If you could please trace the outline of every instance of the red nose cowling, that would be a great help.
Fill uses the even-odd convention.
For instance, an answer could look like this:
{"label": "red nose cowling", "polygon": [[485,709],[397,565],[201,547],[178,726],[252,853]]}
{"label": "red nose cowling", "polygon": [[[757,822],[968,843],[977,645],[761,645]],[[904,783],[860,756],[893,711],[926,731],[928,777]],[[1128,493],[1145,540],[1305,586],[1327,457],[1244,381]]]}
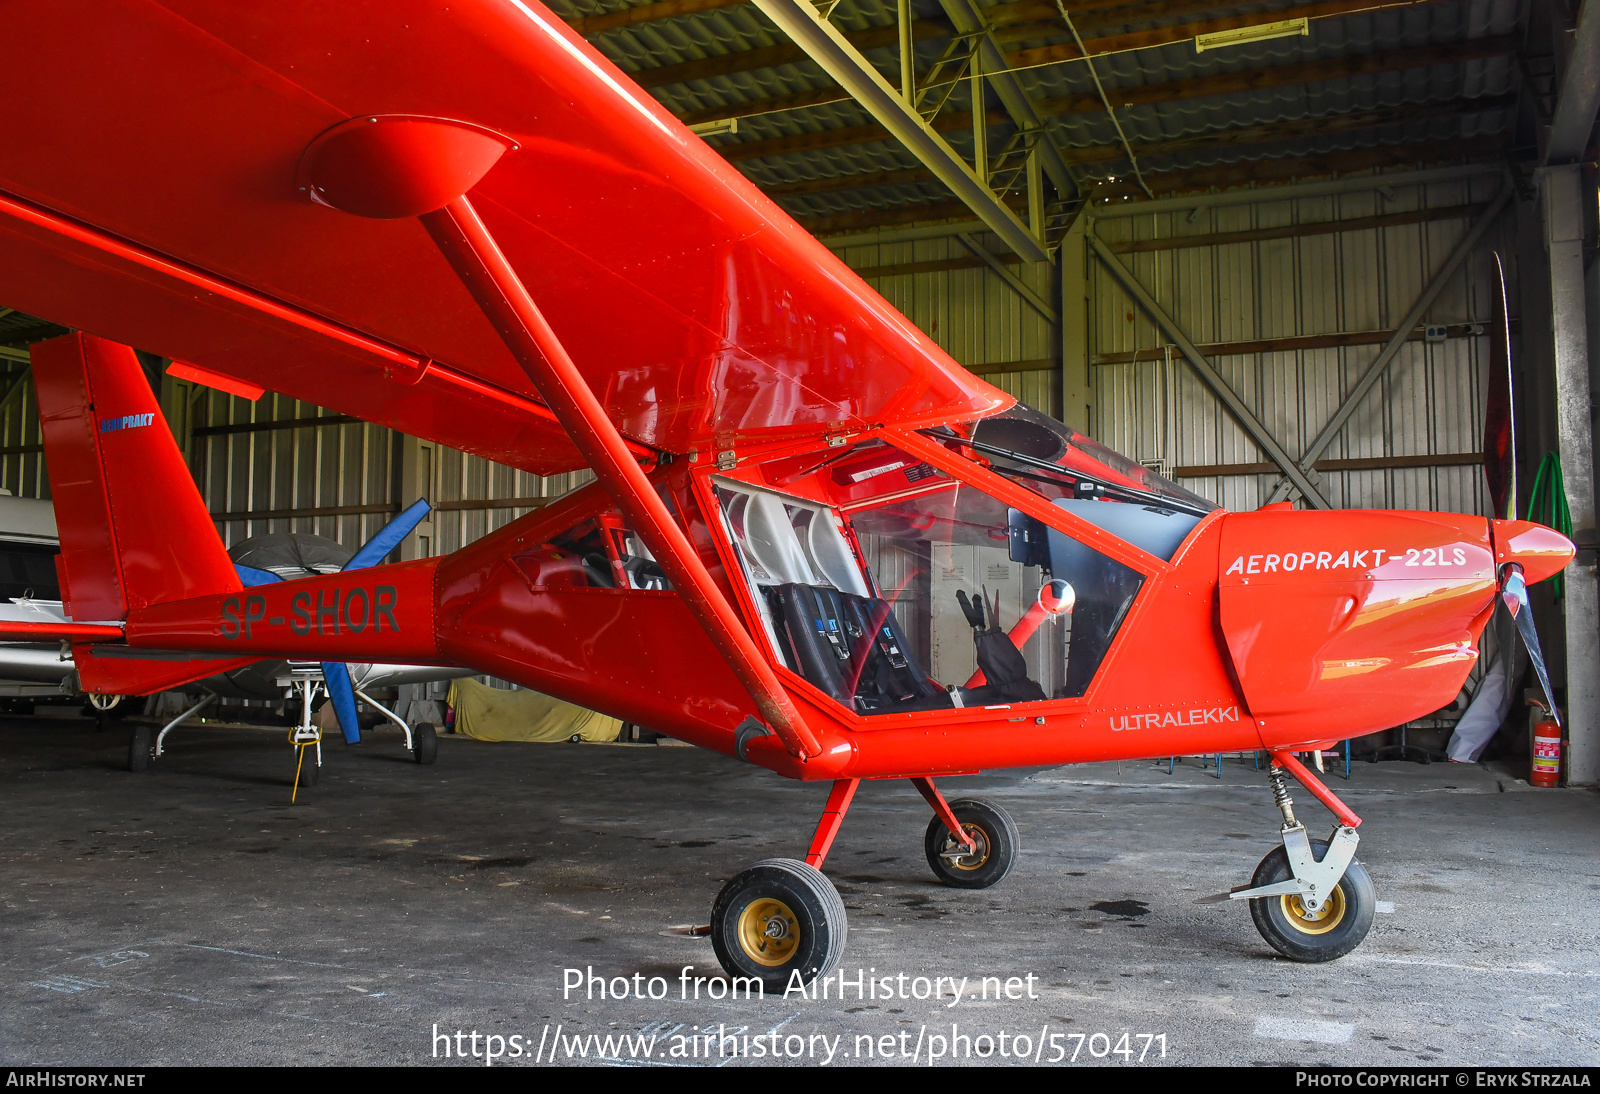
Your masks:
{"label": "red nose cowling", "polygon": [[1497,567],[1514,561],[1523,568],[1525,581],[1530,585],[1555,575],[1565,568],[1575,555],[1575,546],[1568,538],[1549,528],[1529,520],[1491,520],[1493,542]]}

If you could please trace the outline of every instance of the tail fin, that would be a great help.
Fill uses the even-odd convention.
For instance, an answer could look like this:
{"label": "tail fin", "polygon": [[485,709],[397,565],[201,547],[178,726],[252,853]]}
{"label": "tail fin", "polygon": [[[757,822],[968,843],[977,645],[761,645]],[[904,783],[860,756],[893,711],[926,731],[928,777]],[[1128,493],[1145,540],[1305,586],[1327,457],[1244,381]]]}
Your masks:
{"label": "tail fin", "polygon": [[77,622],[122,620],[132,608],[243,588],[161,411],[157,400],[132,348],[77,332],[33,346],[32,357],[46,457],[61,543],[62,594],[67,613]]}

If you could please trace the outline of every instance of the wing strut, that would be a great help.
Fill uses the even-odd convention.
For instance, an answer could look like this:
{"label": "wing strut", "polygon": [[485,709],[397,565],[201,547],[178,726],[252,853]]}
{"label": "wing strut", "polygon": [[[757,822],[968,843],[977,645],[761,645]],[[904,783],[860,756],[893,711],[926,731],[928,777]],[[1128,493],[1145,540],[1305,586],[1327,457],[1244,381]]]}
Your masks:
{"label": "wing strut", "polygon": [[417,216],[629,522],[636,529],[788,751],[802,760],[821,753],[820,745],[651,483],[465,194],[505,152],[517,148],[509,138],[476,125],[434,118],[394,115],[353,118],[326,131],[308,146],[298,173],[298,185],[310,200],[358,215],[387,219]]}

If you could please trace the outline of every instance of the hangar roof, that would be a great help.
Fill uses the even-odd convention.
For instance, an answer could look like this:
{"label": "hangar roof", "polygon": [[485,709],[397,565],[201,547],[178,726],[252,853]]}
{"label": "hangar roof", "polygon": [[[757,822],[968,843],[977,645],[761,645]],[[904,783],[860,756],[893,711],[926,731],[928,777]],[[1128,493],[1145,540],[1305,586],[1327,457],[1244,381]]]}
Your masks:
{"label": "hangar roof", "polygon": [[[1083,0],[1065,5],[1090,57],[1085,61],[1055,0],[973,1],[1016,82],[1044,122],[1044,134],[1066,161],[1078,192],[1050,194],[1055,229],[1067,223],[1082,204],[1383,167],[1480,161],[1516,152],[1520,118],[1537,117],[1547,59],[1527,56],[1525,18],[1516,0],[1338,0],[1237,3],[1189,0]],[[572,26],[691,125],[737,117],[737,132],[708,135],[708,141],[817,234],[966,215],[940,183],[756,8],[738,0],[677,0],[630,5],[606,0],[547,0]],[[919,111],[964,158],[973,158],[971,79],[963,78],[971,36],[957,35],[948,10],[968,0],[912,0]],[[894,85],[899,81],[896,7],[884,0],[839,0],[828,17]],[[1005,155],[1029,139],[991,91],[985,103],[991,177],[1008,202],[1025,208],[1019,157]],[[1194,36],[1219,27],[1302,19],[1307,33],[1199,50]],[[1096,88],[1091,62],[1115,110],[1123,141]]]}

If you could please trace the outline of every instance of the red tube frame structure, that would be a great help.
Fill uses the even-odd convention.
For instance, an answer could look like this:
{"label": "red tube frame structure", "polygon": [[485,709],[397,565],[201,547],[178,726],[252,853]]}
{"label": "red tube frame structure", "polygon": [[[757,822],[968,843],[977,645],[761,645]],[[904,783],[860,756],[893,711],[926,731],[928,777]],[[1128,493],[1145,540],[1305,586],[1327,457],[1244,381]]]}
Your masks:
{"label": "red tube frame structure", "polygon": [[820,754],[822,748],[698,556],[633,457],[623,439],[465,195],[439,210],[421,214],[422,223],[615,502],[645,541],[697,619],[757,705],[763,717],[793,755],[803,760]]}

